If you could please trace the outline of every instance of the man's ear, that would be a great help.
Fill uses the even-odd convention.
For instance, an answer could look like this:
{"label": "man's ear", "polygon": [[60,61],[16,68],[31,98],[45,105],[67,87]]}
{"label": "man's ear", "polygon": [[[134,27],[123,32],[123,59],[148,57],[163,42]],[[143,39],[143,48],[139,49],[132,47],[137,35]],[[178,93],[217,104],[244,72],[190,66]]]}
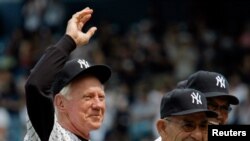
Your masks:
{"label": "man's ear", "polygon": [[66,105],[65,101],[66,103],[64,96],[60,94],[56,94],[58,95],[55,95],[54,100],[54,104],[56,107],[58,111],[63,112],[66,110],[65,103]]}
{"label": "man's ear", "polygon": [[166,128],[167,130],[167,125],[165,120],[163,119],[159,119],[156,123],[157,130],[161,137],[163,137],[167,135],[167,131]]}

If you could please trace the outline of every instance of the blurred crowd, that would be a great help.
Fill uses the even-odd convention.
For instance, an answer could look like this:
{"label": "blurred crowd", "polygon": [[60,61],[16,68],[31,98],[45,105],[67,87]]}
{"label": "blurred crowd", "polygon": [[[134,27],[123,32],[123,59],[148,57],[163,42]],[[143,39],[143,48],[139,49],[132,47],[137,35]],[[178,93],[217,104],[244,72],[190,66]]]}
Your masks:
{"label": "blurred crowd", "polygon": [[[91,141],[145,141],[152,140],[158,137],[155,127],[155,121],[159,116],[160,101],[163,94],[175,87],[178,81],[186,79],[188,75],[198,70],[206,70],[215,71],[224,74],[229,81],[231,94],[239,98],[241,104],[236,107],[232,107],[233,109],[230,113],[228,124],[250,124],[250,96],[249,92],[250,84],[250,22],[245,22],[239,35],[233,35],[228,32],[218,30],[213,28],[208,25],[206,19],[202,18],[187,22],[158,21],[153,18],[144,18],[123,27],[110,21],[101,21],[98,25],[97,33],[87,46],[82,48],[77,49],[73,52],[71,57],[83,56],[92,63],[103,63],[112,67],[113,74],[110,81],[107,86],[106,98],[107,104],[107,111],[103,126],[98,130],[91,133]],[[28,0],[22,3],[22,11],[18,11],[22,14],[22,24],[7,34],[0,28],[0,141],[21,141],[26,131],[26,114],[24,84],[32,68],[48,45],[55,43],[64,33],[67,10],[62,2],[58,0],[49,1],[45,0]],[[0,17],[0,24],[4,22]]]}

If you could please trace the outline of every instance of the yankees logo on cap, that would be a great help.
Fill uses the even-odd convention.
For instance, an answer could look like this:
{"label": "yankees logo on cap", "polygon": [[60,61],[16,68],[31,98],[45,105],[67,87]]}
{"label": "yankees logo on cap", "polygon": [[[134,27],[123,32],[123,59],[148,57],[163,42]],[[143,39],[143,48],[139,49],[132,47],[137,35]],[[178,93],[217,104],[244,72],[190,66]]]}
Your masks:
{"label": "yankees logo on cap", "polygon": [[196,104],[202,104],[201,97],[199,93],[197,92],[195,93],[194,91],[191,95],[192,99],[192,103],[195,103],[196,101]]}
{"label": "yankees logo on cap", "polygon": [[217,82],[216,81],[216,86],[223,88],[226,88],[225,84],[225,80],[223,76],[218,76],[220,75],[216,76],[215,78]]}
{"label": "yankees logo on cap", "polygon": [[228,99],[229,103],[235,105],[239,103],[239,102],[238,98],[234,96],[229,94],[229,84],[228,82],[223,75],[220,74],[215,72],[203,71],[199,71],[189,76],[186,83],[186,88],[192,88],[200,91],[204,93],[207,98],[214,97],[222,97],[222,96]]}
{"label": "yankees logo on cap", "polygon": [[[76,61],[80,64],[80,68],[84,68],[88,68],[89,66],[88,62],[83,59],[78,59],[78,61]],[[84,66],[85,67],[83,67],[83,66]]]}
{"label": "yankees logo on cap", "polygon": [[99,79],[102,84],[103,84],[110,78],[111,74],[111,70],[108,66],[104,65],[92,65],[87,61],[83,59],[77,58],[79,59],[74,59],[67,61],[62,69],[57,75],[55,80],[52,85],[52,91],[54,95],[58,93],[62,88],[68,84],[73,80],[79,76],[85,75],[88,74],[92,75]]}
{"label": "yankees logo on cap", "polygon": [[161,118],[164,118],[169,116],[180,115],[184,115],[201,112],[205,112],[206,113],[208,117],[216,117],[217,115],[216,113],[207,109],[207,101],[205,95],[199,91],[198,91],[194,89],[185,88],[183,89],[175,89],[169,92],[163,96],[161,103],[161,110],[160,115],[161,113]]}

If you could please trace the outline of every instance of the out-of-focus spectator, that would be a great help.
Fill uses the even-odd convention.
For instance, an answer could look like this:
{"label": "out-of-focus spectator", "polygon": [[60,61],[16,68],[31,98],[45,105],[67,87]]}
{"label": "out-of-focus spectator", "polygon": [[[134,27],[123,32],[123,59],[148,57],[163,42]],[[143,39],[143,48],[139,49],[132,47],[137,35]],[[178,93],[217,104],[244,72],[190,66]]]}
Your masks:
{"label": "out-of-focus spectator", "polygon": [[65,18],[65,10],[64,6],[60,0],[49,0],[45,9],[43,20],[44,20],[45,24],[46,25],[54,32],[61,32],[63,29],[63,25]]}
{"label": "out-of-focus spectator", "polygon": [[113,88],[110,89],[107,93],[108,100],[107,101],[108,105],[107,110],[108,117],[107,115],[106,118],[104,125],[106,125],[106,131],[107,131],[105,135],[104,141],[108,140],[109,141],[117,141],[117,140],[121,141],[125,141],[129,140],[128,134],[129,118],[129,108],[128,93],[130,93],[130,90],[127,84],[125,83],[120,83],[122,84],[118,84],[117,87]]}
{"label": "out-of-focus spectator", "polygon": [[4,109],[5,108],[0,107],[0,141],[8,141],[8,131],[10,120],[8,112]]}
{"label": "out-of-focus spectator", "polygon": [[198,49],[195,43],[194,42],[192,34],[189,33],[186,28],[187,24],[181,24],[179,25],[172,25],[172,26],[168,28],[164,37],[164,48],[168,55],[170,60],[173,62],[174,68],[175,78],[178,80],[182,80],[186,78],[189,74],[195,71],[197,66],[198,60]]}
{"label": "out-of-focus spectator", "polygon": [[5,108],[10,116],[10,119],[11,121],[9,125],[8,132],[8,140],[11,141],[21,141],[21,136],[22,128],[20,118],[20,110],[23,106],[24,101],[23,103],[24,98],[17,92],[17,89],[16,84],[14,80],[13,75],[9,70],[0,70],[0,106]]}
{"label": "out-of-focus spectator", "polygon": [[24,29],[28,31],[29,32],[34,32],[38,31],[38,30],[42,24],[42,20],[44,11],[46,7],[47,1],[48,0],[29,0],[27,1],[26,1],[23,7],[22,12],[24,19]]}
{"label": "out-of-focus spectator", "polygon": [[242,81],[238,73],[234,73],[229,77],[230,89],[230,94],[234,95],[235,96],[239,99],[239,105],[237,106],[232,106],[232,110],[229,114],[228,121],[229,124],[250,124],[250,112],[249,108],[250,104],[250,99],[249,90],[248,86],[244,83]]}
{"label": "out-of-focus spectator", "polygon": [[148,80],[146,84],[139,82],[138,83],[135,87],[135,91],[136,99],[132,104],[130,108],[130,121],[129,128],[130,140],[133,141],[142,140],[146,140],[153,139],[153,131],[152,126],[154,122],[155,114],[155,105],[153,105],[154,103],[150,101],[149,96],[149,90],[153,87],[150,87]]}
{"label": "out-of-focus spectator", "polygon": [[243,31],[240,36],[239,39],[239,45],[240,43],[241,47],[246,48],[250,48],[250,22],[248,22],[248,24],[247,22],[243,28]]}

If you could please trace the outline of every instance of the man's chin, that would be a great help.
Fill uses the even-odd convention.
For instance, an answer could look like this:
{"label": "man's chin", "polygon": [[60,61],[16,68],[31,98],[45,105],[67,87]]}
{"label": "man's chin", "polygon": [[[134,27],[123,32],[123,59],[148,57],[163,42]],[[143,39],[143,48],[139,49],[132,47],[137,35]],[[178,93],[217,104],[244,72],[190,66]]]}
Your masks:
{"label": "man's chin", "polygon": [[99,117],[92,117],[90,121],[89,121],[93,129],[97,129],[100,128],[101,124],[102,126],[103,118]]}
{"label": "man's chin", "polygon": [[92,122],[92,124],[91,124],[93,129],[95,130],[96,129],[100,128],[102,124],[102,122]]}
{"label": "man's chin", "polygon": [[101,124],[96,125],[98,124],[96,124],[92,126],[92,129],[95,130],[100,128],[101,126]]}

